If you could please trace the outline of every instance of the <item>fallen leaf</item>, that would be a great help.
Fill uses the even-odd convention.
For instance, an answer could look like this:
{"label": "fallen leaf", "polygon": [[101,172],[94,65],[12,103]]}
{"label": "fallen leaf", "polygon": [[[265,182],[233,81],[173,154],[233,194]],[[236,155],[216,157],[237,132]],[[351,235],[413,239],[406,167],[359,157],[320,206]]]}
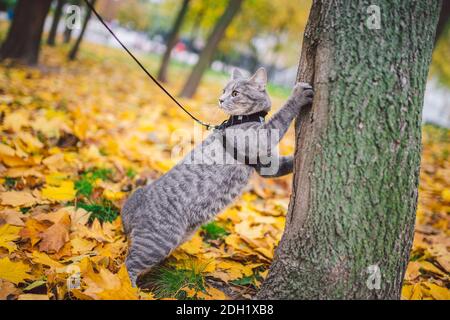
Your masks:
{"label": "fallen leaf", "polygon": [[49,300],[49,298],[47,294],[22,294],[18,296],[18,300]]}
{"label": "fallen leaf", "polygon": [[17,288],[16,287],[13,283],[7,281],[1,280],[0,281],[0,300],[7,300],[16,296],[21,293],[21,290]]}
{"label": "fallen leaf", "polygon": [[43,198],[56,201],[70,201],[74,199],[76,195],[76,190],[75,190],[73,181],[63,181],[60,185],[55,187],[51,186],[47,186],[43,189],[41,193]]}
{"label": "fallen leaf", "polygon": [[0,192],[0,200],[2,205],[7,205],[15,207],[28,207],[32,206],[37,203],[37,199],[28,191],[8,191],[4,192]]}
{"label": "fallen leaf", "polygon": [[20,227],[14,226],[7,224],[3,224],[5,225],[0,226],[0,247],[6,248],[7,249],[9,253],[13,252],[17,250],[17,246],[16,245],[13,241],[17,240],[19,237],[19,233],[22,228]]}
{"label": "fallen leaf", "polygon": [[69,240],[70,218],[68,214],[66,214],[56,223],[40,234],[40,238],[43,240],[39,244],[39,250],[46,252],[58,252],[64,245]]}
{"label": "fallen leaf", "polygon": [[20,261],[16,262],[11,261],[8,257],[3,257],[5,258],[0,258],[0,279],[1,279],[17,284],[22,282],[26,279],[31,279],[31,275],[28,273],[32,271],[31,270],[30,266]]}
{"label": "fallen leaf", "polygon": [[0,224],[1,226],[3,220],[5,222],[4,223],[16,226],[24,226],[25,224],[22,219],[23,218],[27,217],[20,212],[21,211],[10,209],[6,209],[2,211],[0,211]]}
{"label": "fallen leaf", "polygon": [[51,268],[56,269],[64,267],[64,265],[55,260],[51,258],[46,254],[42,252],[35,251],[34,250],[30,256],[33,262],[36,263],[51,267]]}

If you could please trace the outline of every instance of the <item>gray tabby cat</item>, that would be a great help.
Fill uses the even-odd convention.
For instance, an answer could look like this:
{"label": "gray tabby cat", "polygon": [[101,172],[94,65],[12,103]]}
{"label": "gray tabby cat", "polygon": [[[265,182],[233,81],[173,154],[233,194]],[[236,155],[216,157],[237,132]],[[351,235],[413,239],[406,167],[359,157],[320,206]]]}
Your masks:
{"label": "gray tabby cat", "polygon": [[[302,107],[312,102],[313,94],[311,86],[305,83],[298,83],[290,97],[278,112],[267,122],[260,121],[245,122],[212,132],[200,145],[195,147],[186,157],[168,172],[149,185],[136,190],[125,203],[122,209],[123,226],[130,242],[126,265],[132,284],[136,285],[137,277],[145,272],[168,256],[170,252],[189,238],[199,226],[211,219],[240,195],[255,171],[262,175],[273,177],[285,175],[293,171],[293,157],[279,157],[276,170],[268,174],[263,173],[264,166],[252,165],[237,161],[248,151],[248,146],[234,148],[238,155],[232,155],[228,149],[218,158],[224,161],[218,161],[217,153],[224,150],[223,138],[225,134],[227,145],[241,139],[238,134],[252,132],[273,131],[277,133],[274,143],[278,143]],[[233,71],[232,79],[225,87],[219,100],[221,108],[231,116],[249,115],[270,110],[271,104],[266,88],[267,79],[265,70],[261,68],[249,79],[244,78],[238,70]],[[227,133],[237,129],[240,133],[232,135]],[[247,143],[257,145],[252,137]],[[272,152],[276,147],[270,142]],[[229,141],[228,136],[232,136],[234,141]]]}

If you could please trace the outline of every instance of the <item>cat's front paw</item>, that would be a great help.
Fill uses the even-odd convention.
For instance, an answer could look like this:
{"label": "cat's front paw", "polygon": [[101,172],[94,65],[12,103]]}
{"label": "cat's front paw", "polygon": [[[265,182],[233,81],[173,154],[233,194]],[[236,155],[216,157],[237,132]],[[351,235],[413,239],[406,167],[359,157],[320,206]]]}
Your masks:
{"label": "cat's front paw", "polygon": [[309,84],[304,82],[300,82],[295,85],[292,93],[292,97],[300,107],[311,104],[313,100],[314,94],[313,87]]}

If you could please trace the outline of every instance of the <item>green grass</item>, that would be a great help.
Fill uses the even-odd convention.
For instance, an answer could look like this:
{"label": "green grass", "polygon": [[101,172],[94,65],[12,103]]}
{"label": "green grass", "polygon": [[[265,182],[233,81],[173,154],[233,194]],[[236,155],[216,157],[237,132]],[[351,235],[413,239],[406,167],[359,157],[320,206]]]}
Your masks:
{"label": "green grass", "polygon": [[126,176],[131,179],[135,177],[137,174],[137,172],[132,168],[128,168],[126,171]]}
{"label": "green grass", "polygon": [[226,229],[221,226],[216,222],[210,222],[210,223],[203,225],[201,228],[202,231],[206,240],[216,240],[224,237],[229,234]]}
{"label": "green grass", "polygon": [[82,173],[79,180],[75,182],[75,189],[77,190],[77,194],[87,197],[91,196],[94,188],[94,184],[97,179],[100,179],[104,181],[110,179],[113,173],[111,169],[100,168],[92,168]]}
{"label": "green grass", "polygon": [[16,178],[9,177],[5,177],[4,186],[8,189],[13,189],[15,186],[18,179]]}
{"label": "green grass", "polygon": [[94,186],[93,187],[93,182],[85,178],[81,178],[81,179],[75,182],[75,188],[77,191],[77,195],[82,195],[86,197],[90,197],[92,194]]}
{"label": "green grass", "polygon": [[233,284],[243,286],[247,286],[252,285],[254,286],[256,282],[256,279],[254,275],[250,275],[252,276],[247,276],[240,279],[235,280],[231,281],[229,281]]}
{"label": "green grass", "polygon": [[186,293],[182,288],[188,288],[197,291],[201,291],[205,292],[205,281],[203,275],[195,268],[177,269],[173,267],[164,266],[162,267],[154,268],[150,273],[144,276],[144,281],[148,286],[148,288],[152,291],[156,298],[166,298],[187,299]]}
{"label": "green grass", "polygon": [[119,210],[115,207],[111,201],[104,199],[97,201],[93,201],[90,199],[93,193],[95,181],[99,179],[105,181],[112,178],[113,172],[111,169],[101,168],[91,168],[80,174],[80,179],[75,182],[75,188],[77,191],[77,196],[84,200],[78,200],[76,203],[72,203],[78,208],[82,208],[91,213],[90,218],[90,223],[95,219],[104,222],[112,222],[119,216]]}
{"label": "green grass", "polygon": [[114,206],[111,202],[107,200],[103,200],[102,202],[96,203],[90,203],[82,201],[79,201],[73,204],[77,208],[81,208],[91,213],[89,220],[91,222],[97,219],[102,222],[112,222],[118,217],[119,213],[119,209]]}

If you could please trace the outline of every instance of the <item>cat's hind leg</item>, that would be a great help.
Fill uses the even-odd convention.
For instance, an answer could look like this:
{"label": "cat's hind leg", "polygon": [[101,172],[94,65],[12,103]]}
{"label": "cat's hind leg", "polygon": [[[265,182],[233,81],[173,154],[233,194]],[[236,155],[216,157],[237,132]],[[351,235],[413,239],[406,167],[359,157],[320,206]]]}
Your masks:
{"label": "cat's hind leg", "polygon": [[181,240],[181,234],[179,235],[168,232],[157,232],[153,231],[139,232],[132,232],[128,254],[125,262],[130,279],[133,286],[136,286],[136,282],[140,274],[145,273],[163,260],[169,255],[171,251],[177,247]]}

